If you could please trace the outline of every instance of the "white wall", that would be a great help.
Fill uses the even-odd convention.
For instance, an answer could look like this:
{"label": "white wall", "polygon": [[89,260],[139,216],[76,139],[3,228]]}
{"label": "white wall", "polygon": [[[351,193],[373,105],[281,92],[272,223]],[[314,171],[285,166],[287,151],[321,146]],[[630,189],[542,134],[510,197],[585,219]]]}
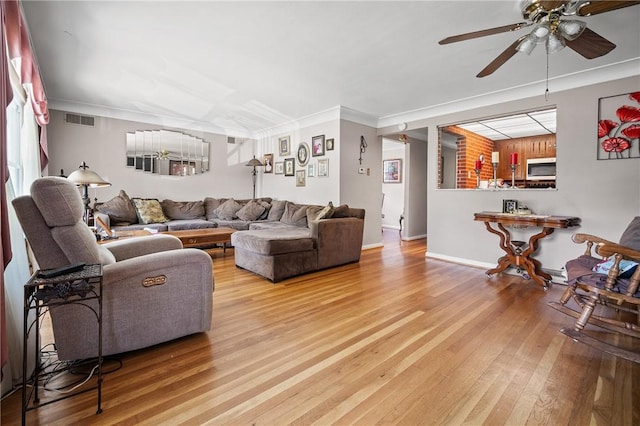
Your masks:
{"label": "white wall", "polygon": [[405,198],[405,230],[403,233],[403,239],[409,239],[422,238],[427,235],[428,221],[427,222],[428,208],[428,203],[427,184],[429,171],[429,167],[437,168],[437,163],[433,166],[428,160],[428,147],[426,142],[409,138],[407,158],[407,166]]}
{"label": "white wall", "polygon": [[253,142],[239,145],[226,144],[226,136],[190,130],[173,129],[201,138],[210,143],[210,171],[201,175],[179,177],[175,176],[160,176],[126,167],[126,149],[125,136],[127,132],[138,130],[151,130],[163,128],[157,125],[95,116],[95,127],[77,125],[64,123],[64,112],[52,110],[47,131],[50,162],[48,168],[48,175],[58,175],[62,168],[67,176],[83,161],[93,170],[106,180],[112,183],[112,187],[90,189],[90,198],[97,196],[99,201],[105,201],[117,195],[122,188],[131,196],[187,201],[212,196],[217,197],[252,198],[252,186],[249,167],[244,166],[252,157],[255,149]]}
{"label": "white wall", "polygon": [[[640,159],[598,161],[596,157],[598,106],[599,98],[637,91],[640,86],[640,76],[550,94],[548,102],[541,96],[417,121],[410,124],[411,128],[429,127],[428,151],[428,254],[438,257],[448,257],[465,261],[492,264],[504,254],[498,245],[497,237],[487,232],[483,223],[474,221],[473,214],[480,211],[501,211],[503,199],[516,199],[526,204],[536,213],[579,216],[583,221],[580,228],[560,230],[542,240],[537,255],[545,268],[559,270],[567,260],[582,253],[585,248],[570,241],[573,232],[585,232],[617,240],[633,217],[640,215]],[[558,190],[512,190],[490,191],[466,190],[437,190],[437,126],[456,122],[553,105],[558,107],[557,126]],[[513,232],[517,239],[527,239],[532,230]],[[633,149],[638,149],[636,140]]]}
{"label": "white wall", "polygon": [[405,173],[406,169],[405,144],[395,141],[383,139],[383,160],[394,159],[400,159],[402,163],[401,174],[402,178],[400,183],[382,183],[382,192],[385,194],[382,212],[384,216],[382,219],[382,226],[387,228],[398,229],[400,228],[399,218],[404,213],[405,199],[405,184],[407,177]]}
{"label": "white wall", "polygon": [[[259,141],[258,149],[261,156],[265,154],[274,154],[274,163],[283,162],[285,158],[296,158],[297,149],[300,143],[305,142],[311,148],[313,136],[324,135],[326,139],[334,138],[334,150],[330,151],[325,150],[325,155],[316,157],[310,156],[309,161],[304,168],[306,173],[309,164],[315,164],[315,177],[306,177],[306,187],[296,187],[296,181],[295,176],[285,176],[281,174],[265,174],[261,172],[258,177],[259,183],[258,195],[288,200],[303,204],[327,205],[330,200],[336,206],[341,203],[340,190],[340,183],[341,175],[339,166],[341,155],[341,140],[339,120],[332,120],[327,122],[297,129],[268,137]],[[278,143],[279,137],[290,136],[290,155],[280,156]],[[318,177],[318,164],[319,159],[329,159],[329,175],[325,177]],[[295,170],[300,170],[299,163],[295,159]]]}

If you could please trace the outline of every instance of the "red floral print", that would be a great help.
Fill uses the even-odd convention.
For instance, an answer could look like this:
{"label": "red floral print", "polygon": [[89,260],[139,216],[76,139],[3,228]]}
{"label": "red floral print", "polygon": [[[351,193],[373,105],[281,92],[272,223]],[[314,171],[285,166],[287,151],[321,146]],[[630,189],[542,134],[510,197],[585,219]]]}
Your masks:
{"label": "red floral print", "polygon": [[619,124],[611,120],[600,120],[598,124],[598,137],[600,138],[609,135],[610,131],[619,125]]}
{"label": "red floral print", "polygon": [[617,109],[616,114],[622,123],[629,122],[635,122],[640,121],[640,109],[632,106],[624,105]]}
{"label": "red floral print", "polygon": [[640,138],[640,124],[634,124],[622,130],[621,133],[624,134],[627,138],[631,139]]}
{"label": "red floral print", "polygon": [[635,100],[636,102],[640,103],[640,92],[634,92],[629,95],[629,97],[631,100]]}
{"label": "red floral print", "polygon": [[630,148],[630,144],[628,140],[624,138],[609,138],[602,142],[602,146],[605,152],[615,152],[620,153]]}

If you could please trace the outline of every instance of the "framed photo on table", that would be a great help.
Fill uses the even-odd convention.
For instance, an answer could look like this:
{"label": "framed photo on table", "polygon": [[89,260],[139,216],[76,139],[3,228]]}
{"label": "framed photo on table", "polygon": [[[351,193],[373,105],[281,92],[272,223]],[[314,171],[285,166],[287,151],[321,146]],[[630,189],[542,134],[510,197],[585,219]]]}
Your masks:
{"label": "framed photo on table", "polygon": [[312,139],[312,156],[324,156],[325,154],[325,135],[320,135],[318,136],[314,136]]}

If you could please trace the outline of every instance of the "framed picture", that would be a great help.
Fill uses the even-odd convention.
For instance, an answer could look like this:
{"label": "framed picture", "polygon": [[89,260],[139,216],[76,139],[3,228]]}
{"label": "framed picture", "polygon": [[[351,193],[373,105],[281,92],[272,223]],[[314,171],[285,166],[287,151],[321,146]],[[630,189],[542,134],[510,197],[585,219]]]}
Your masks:
{"label": "framed picture", "polygon": [[320,159],[322,160],[318,160],[318,176],[321,177],[327,177],[329,174],[329,170],[328,159]]}
{"label": "framed picture", "polygon": [[295,172],[295,159],[293,158],[286,158],[284,161],[284,175],[287,176],[294,176]]}
{"label": "framed picture", "polygon": [[326,150],[329,151],[334,150],[334,139],[332,138],[326,140]]}
{"label": "framed picture", "polygon": [[298,160],[298,165],[302,167],[306,166],[309,160],[309,147],[307,143],[303,142],[301,142],[298,146],[296,154],[297,162]]}
{"label": "framed picture", "polygon": [[273,171],[273,154],[265,154],[264,157],[263,161],[264,167],[264,173],[272,173]]}
{"label": "framed picture", "polygon": [[284,172],[284,163],[282,162],[276,162],[274,165],[275,169],[274,173],[277,174],[283,174]]}
{"label": "framed picture", "polygon": [[304,187],[305,185],[305,169],[296,171],[296,186],[299,187]]}
{"label": "framed picture", "polygon": [[503,200],[503,213],[510,213],[512,214],[517,212],[517,204],[518,204],[517,200]]}
{"label": "framed picture", "polygon": [[315,164],[309,164],[307,167],[307,176],[310,177],[315,177]]}
{"label": "framed picture", "polygon": [[383,183],[402,183],[402,159],[389,159],[387,160],[383,160]]}
{"label": "framed picture", "polygon": [[312,156],[321,156],[325,155],[325,135],[320,135],[318,136],[314,136],[312,139]]}
{"label": "framed picture", "polygon": [[597,160],[640,158],[640,149],[637,142],[640,137],[640,126],[638,126],[638,115],[640,99],[640,91],[621,95],[600,98],[598,102],[597,145]]}
{"label": "framed picture", "polygon": [[280,138],[279,139],[279,155],[282,156],[290,155],[290,138],[289,136],[285,136]]}

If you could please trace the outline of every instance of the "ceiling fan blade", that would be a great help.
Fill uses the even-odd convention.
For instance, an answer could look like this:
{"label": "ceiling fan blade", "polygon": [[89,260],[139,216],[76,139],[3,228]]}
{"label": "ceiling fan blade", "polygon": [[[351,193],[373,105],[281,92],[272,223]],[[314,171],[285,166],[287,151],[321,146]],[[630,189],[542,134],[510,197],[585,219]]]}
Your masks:
{"label": "ceiling fan blade", "polygon": [[488,65],[475,77],[481,78],[491,74],[497,70],[501,66],[505,63],[513,56],[518,52],[515,48],[527,37],[526,35],[519,38],[506,49]]}
{"label": "ceiling fan blade", "polygon": [[503,26],[489,29],[452,36],[446,38],[438,42],[442,45],[462,41],[495,34],[518,30],[533,24],[525,22],[520,22],[520,23]]}
{"label": "ceiling fan blade", "polygon": [[576,14],[579,16],[589,16],[607,12],[618,9],[640,4],[640,1],[615,1],[593,1],[587,2],[581,5],[577,9]]}
{"label": "ceiling fan blade", "polygon": [[605,55],[615,48],[616,45],[588,28],[585,28],[581,35],[573,41],[566,40],[566,45],[579,54],[588,59],[593,59]]}

